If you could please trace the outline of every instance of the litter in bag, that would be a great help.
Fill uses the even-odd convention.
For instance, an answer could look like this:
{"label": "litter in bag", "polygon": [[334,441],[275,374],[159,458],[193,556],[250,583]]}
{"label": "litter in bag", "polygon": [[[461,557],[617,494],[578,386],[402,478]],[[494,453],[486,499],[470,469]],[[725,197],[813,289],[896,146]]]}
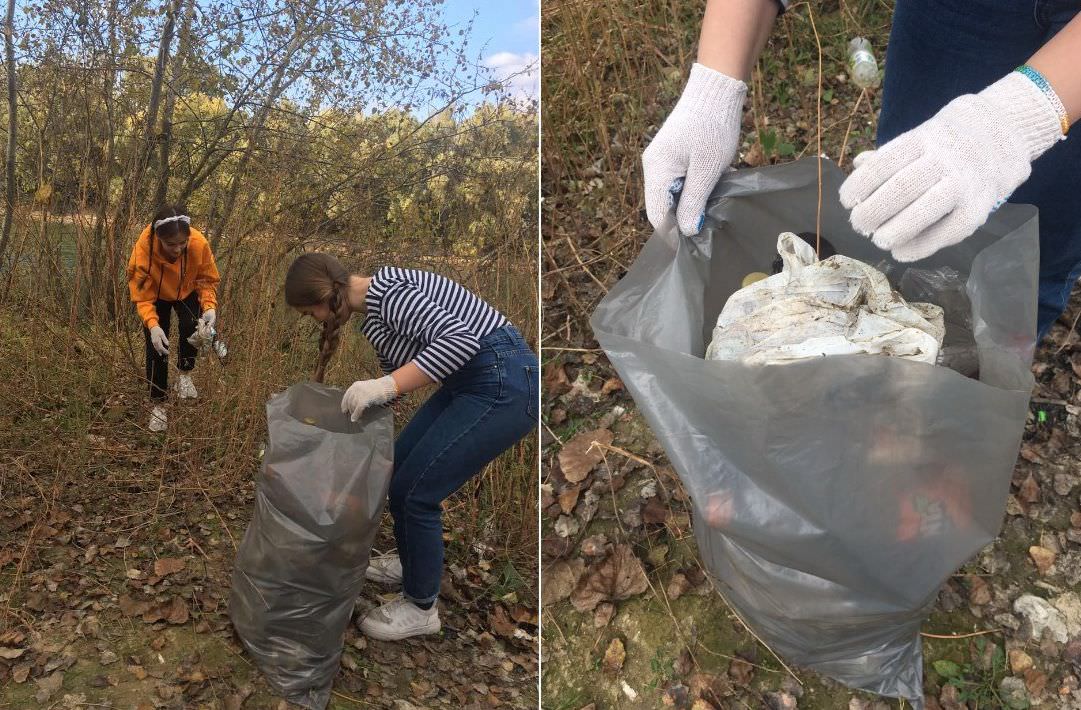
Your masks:
{"label": "litter in bag", "polygon": [[727,301],[718,318],[706,357],[715,360],[740,360],[749,364],[777,364],[806,358],[846,354],[882,354],[934,364],[945,333],[942,308],[932,304],[907,302],[892,289],[885,275],[865,263],[839,254],[820,261],[811,245],[792,232],[782,232],[776,246],[783,263],[781,272],[736,291]]}
{"label": "litter in bag", "polygon": [[900,280],[898,288],[905,297],[914,300],[931,302],[940,306],[944,313],[946,337],[939,352],[937,364],[953,369],[968,377],[976,377],[978,370],[978,353],[972,330],[971,314],[972,308],[967,294],[965,279],[955,270],[948,266],[942,266],[933,269],[907,268]]}
{"label": "litter in bag", "polygon": [[267,404],[268,441],[257,483],[255,512],[240,546],[233,571],[230,616],[239,637],[275,691],[293,703],[315,710],[323,710],[329,702],[333,680],[337,674],[346,629],[363,582],[372,544],[377,533],[393,469],[393,417],[389,408],[368,408],[357,423],[340,411],[342,390],[314,383],[299,383],[272,397]]}
{"label": "litter in bag", "polygon": [[[833,163],[823,160],[820,226],[817,157],[786,164],[725,174],[708,201],[704,228],[696,237],[682,238],[671,215],[649,239],[630,270],[597,307],[591,321],[596,336],[676,469],[692,501],[698,550],[720,593],[766,644],[784,658],[853,687],[909,700],[917,709],[923,707],[922,657],[919,632],[945,579],[998,535],[1034,382],[1029,366],[1035,346],[1039,252],[1035,207],[1005,204],[971,237],[913,265],[899,263],[852,230],[836,193],[845,175]],[[978,380],[947,368],[883,355],[840,355],[769,366],[703,358],[719,312],[749,272],[769,272],[778,233],[816,231],[828,237],[837,252],[871,265],[899,282],[906,269],[952,269],[964,280],[979,368]]]}

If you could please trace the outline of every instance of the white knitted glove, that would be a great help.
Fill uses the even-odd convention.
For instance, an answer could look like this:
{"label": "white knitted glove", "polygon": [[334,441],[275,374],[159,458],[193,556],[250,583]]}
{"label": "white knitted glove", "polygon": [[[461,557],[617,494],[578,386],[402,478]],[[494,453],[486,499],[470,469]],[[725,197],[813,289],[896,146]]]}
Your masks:
{"label": "white knitted glove", "polygon": [[163,329],[159,326],[154,326],[149,332],[152,346],[159,355],[164,356],[168,356],[169,341]]}
{"label": "white knitted glove", "polygon": [[367,408],[384,404],[394,399],[398,394],[396,383],[389,374],[381,378],[354,382],[346,391],[343,397],[341,407],[342,413],[351,413],[350,420],[356,422]]}
{"label": "white knitted glove", "polygon": [[1016,71],[978,93],[959,96],[940,110],[935,116],[877,149],[860,154],[854,161],[855,170],[840,187],[840,202],[851,210],[850,221],[856,231],[872,238],[874,244],[904,263],[922,259],[971,235],[1010,194],[1029,177],[1032,162],[1063,136],[1056,108],[1032,80]]}
{"label": "white knitted glove", "polygon": [[216,313],[215,309],[208,309],[202,313],[202,320],[209,326],[214,326],[216,322]]}
{"label": "white knitted glove", "polygon": [[742,109],[747,90],[745,83],[695,62],[681,97],[661,128],[642,155],[647,216],[654,229],[658,227],[673,203],[672,188],[677,179],[685,177],[676,215],[681,232],[686,235],[696,234],[700,231],[706,200],[722,173],[733,162],[738,146]]}

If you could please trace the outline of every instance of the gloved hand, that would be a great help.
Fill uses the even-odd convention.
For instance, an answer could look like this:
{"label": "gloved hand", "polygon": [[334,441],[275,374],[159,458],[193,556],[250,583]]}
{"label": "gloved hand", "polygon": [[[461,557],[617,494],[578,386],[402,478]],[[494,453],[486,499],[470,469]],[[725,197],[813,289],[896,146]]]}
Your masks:
{"label": "gloved hand", "polygon": [[394,399],[398,394],[397,385],[391,376],[387,375],[381,378],[375,379],[356,381],[348,388],[342,398],[341,409],[342,413],[351,413],[350,420],[356,422],[367,408],[384,404]]}
{"label": "gloved hand", "polygon": [[214,326],[216,321],[216,313],[215,309],[209,309],[204,311],[202,315],[202,320],[209,326]]}
{"label": "gloved hand", "polygon": [[850,221],[855,230],[872,238],[874,244],[904,263],[919,260],[968,237],[1029,177],[1032,162],[1063,136],[1059,115],[1049,99],[1031,79],[1015,71],[978,93],[959,96],[922,124],[874,150],[860,154],[854,161],[855,170],[840,187],[840,201],[851,210]]}
{"label": "gloved hand", "polygon": [[159,326],[154,326],[150,331],[151,345],[160,356],[168,356],[169,341],[163,329]]}
{"label": "gloved hand", "polygon": [[695,62],[681,97],[675,107],[642,155],[647,216],[654,228],[658,227],[673,202],[672,186],[678,178],[685,177],[676,215],[680,230],[685,236],[700,232],[706,200],[722,173],[733,161],[738,147],[742,110],[747,90],[745,83]]}

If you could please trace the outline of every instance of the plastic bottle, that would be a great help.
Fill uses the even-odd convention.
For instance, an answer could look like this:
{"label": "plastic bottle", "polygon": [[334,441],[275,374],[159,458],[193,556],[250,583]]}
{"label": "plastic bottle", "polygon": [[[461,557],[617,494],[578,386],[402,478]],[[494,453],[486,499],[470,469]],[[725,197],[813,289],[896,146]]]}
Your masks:
{"label": "plastic bottle", "polygon": [[880,81],[878,66],[872,51],[870,42],[862,37],[856,37],[849,42],[849,68],[853,82],[862,89],[878,87]]}

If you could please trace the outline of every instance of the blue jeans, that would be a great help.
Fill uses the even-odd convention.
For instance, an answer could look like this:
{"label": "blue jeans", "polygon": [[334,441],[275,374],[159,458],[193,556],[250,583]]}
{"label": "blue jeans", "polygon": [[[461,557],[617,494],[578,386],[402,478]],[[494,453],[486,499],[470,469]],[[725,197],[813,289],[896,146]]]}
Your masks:
{"label": "blue jeans", "polygon": [[395,467],[389,494],[389,505],[394,523],[394,533],[403,570],[403,593],[406,598],[422,605],[438,598],[444,558],[440,504],[501,453],[538,427],[539,367],[537,358],[515,327],[507,325],[481,338],[479,352],[461,369],[445,379],[440,388],[423,404],[395,441]]}
{"label": "blue jeans", "polygon": [[[1081,10],[1080,0],[897,0],[886,58],[881,113],[877,136],[879,146],[923,122],[958,95],[978,92],[1024,63]],[[1034,204],[1039,210],[1040,248],[1040,274],[1038,329],[1041,338],[1065,309],[1073,286],[1081,274],[1081,138],[1074,136],[1055,145],[1033,163],[1031,176],[1009,197],[1011,202]]]}

